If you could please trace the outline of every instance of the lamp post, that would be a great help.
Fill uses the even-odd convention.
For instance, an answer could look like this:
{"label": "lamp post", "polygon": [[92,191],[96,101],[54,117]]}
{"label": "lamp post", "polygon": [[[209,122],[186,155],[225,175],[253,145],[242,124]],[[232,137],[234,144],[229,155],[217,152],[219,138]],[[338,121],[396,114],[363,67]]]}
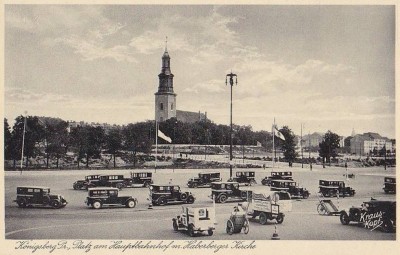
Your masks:
{"label": "lamp post", "polygon": [[25,136],[27,120],[27,111],[23,112],[25,113],[24,121],[23,132],[22,142],[21,157],[21,162],[20,166],[21,170],[20,174],[22,174],[23,160],[24,154],[24,150]]}
{"label": "lamp post", "polygon": [[231,87],[230,92],[230,163],[229,161],[230,169],[230,179],[232,176],[232,163],[233,165],[232,159],[233,161],[232,146],[233,146],[232,141],[233,130],[232,123],[232,90],[234,83],[233,77],[235,77],[235,82],[237,86],[237,75],[232,73],[232,70],[231,73],[226,75],[226,85],[228,85],[227,80],[228,76],[229,78],[229,83]]}

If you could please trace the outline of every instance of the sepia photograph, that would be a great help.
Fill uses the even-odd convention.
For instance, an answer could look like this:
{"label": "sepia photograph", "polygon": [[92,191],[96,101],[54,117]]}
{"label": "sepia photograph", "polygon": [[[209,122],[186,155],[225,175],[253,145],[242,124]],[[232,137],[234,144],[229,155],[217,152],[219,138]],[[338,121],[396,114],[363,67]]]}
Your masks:
{"label": "sepia photograph", "polygon": [[378,244],[390,255],[398,248],[396,224],[396,5],[392,2],[379,3],[358,2],[354,4],[310,3],[225,2],[217,3],[142,3],[129,2],[13,3],[6,2],[3,6],[3,161],[3,237],[8,254],[117,254],[138,252],[157,253],[196,252],[219,253],[262,252],[265,247],[273,247],[282,253],[288,240],[287,254],[297,254],[294,241],[308,241],[311,253],[326,246],[326,254],[336,254],[344,242],[348,252],[355,249],[369,255]]}

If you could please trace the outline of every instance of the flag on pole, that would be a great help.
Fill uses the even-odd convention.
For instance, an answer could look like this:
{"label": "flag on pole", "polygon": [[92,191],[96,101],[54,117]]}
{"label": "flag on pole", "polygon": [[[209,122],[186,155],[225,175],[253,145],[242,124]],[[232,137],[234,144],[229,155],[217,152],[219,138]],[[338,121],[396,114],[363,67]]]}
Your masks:
{"label": "flag on pole", "polygon": [[274,127],[276,131],[275,134],[276,136],[282,140],[285,140],[285,138],[282,133],[278,130],[277,126],[275,125]]}
{"label": "flag on pole", "polygon": [[161,130],[158,129],[158,137],[159,137],[170,143],[172,142],[172,139],[164,134]]}

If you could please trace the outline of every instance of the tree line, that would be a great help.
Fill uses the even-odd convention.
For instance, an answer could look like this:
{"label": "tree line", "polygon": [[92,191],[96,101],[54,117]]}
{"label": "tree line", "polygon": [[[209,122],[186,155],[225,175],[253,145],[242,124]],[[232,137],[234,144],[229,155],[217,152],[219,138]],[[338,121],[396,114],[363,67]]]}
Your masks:
{"label": "tree line", "polygon": [[[84,125],[71,128],[67,122],[57,118],[30,116],[18,116],[12,128],[8,125],[8,120],[4,118],[4,155],[6,160],[13,160],[14,169],[16,165],[16,161],[21,160],[23,146],[24,166],[28,167],[29,158],[34,158],[38,156],[44,156],[46,160],[46,167],[49,168],[49,160],[56,160],[56,167],[58,168],[59,160],[65,157],[68,152],[72,152],[76,157],[78,165],[84,160],[89,168],[89,160],[100,158],[102,153],[112,154],[113,164],[116,168],[115,158],[122,150],[132,153],[135,165],[136,156],[138,152],[149,154],[156,138],[156,127],[154,121],[139,122],[121,126],[116,125],[106,129],[101,126]],[[209,120],[204,120],[193,123],[187,123],[179,121],[174,117],[158,124],[161,131],[172,139],[172,144],[230,145],[230,126],[226,125],[216,124]],[[267,151],[272,151],[272,133],[265,131],[253,131],[251,126],[233,125],[233,145],[255,145],[259,143]],[[283,126],[280,130],[285,139],[275,138],[275,147],[282,151],[286,160],[290,163],[294,161],[298,155],[295,150],[297,142],[296,137],[288,126]],[[324,141],[320,145],[320,156],[326,158],[330,163],[330,158],[337,156],[337,148],[339,148],[339,136],[329,131],[325,134]],[[162,139],[158,138],[158,144],[168,143]]]}

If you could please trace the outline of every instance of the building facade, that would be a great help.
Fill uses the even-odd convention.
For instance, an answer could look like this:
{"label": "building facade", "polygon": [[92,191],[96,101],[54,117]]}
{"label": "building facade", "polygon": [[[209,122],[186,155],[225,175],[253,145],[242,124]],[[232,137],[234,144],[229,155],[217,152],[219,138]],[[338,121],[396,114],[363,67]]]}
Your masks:
{"label": "building facade", "polygon": [[352,154],[361,155],[371,155],[378,152],[383,149],[387,151],[393,152],[394,146],[393,148],[393,144],[391,140],[385,137],[383,137],[376,133],[368,132],[370,133],[358,134],[354,136],[354,137],[350,139],[350,150]]}

